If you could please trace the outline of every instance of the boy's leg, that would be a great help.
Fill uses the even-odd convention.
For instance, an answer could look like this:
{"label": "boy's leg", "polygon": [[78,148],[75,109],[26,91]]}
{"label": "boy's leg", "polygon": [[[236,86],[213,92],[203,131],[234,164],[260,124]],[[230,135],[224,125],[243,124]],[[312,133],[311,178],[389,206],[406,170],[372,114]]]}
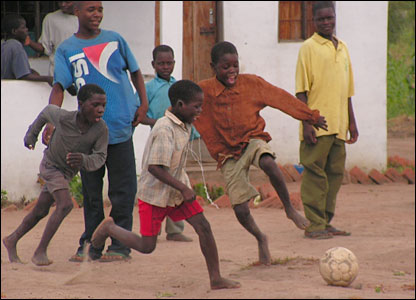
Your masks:
{"label": "boy's leg", "polygon": [[37,265],[48,265],[52,263],[47,256],[47,248],[50,241],[58,229],[64,218],[69,214],[73,207],[73,205],[70,194],[68,189],[62,189],[51,193],[56,203],[56,208],[50,217],[47,223],[45,228],[40,242],[32,258],[32,262]]}
{"label": "boy's leg", "polygon": [[[103,184],[103,179],[105,172],[105,165],[97,170],[92,172],[88,172],[81,170],[82,190],[84,199],[83,203],[84,223],[84,231],[79,241],[79,247],[75,256],[79,256],[82,260],[84,245],[90,242],[92,235],[94,231],[104,218],[103,198],[102,194]],[[94,260],[100,258],[103,248],[97,249],[93,247],[89,247],[89,257]],[[72,261],[77,261],[76,259]]]}
{"label": "boy's leg", "polygon": [[271,263],[271,256],[269,250],[267,236],[261,232],[254,220],[250,212],[248,205],[248,201],[234,206],[233,207],[234,211],[237,218],[240,224],[249,232],[255,237],[258,243],[259,255],[259,261],[261,264],[270,265]]}
{"label": "boy's leg", "polygon": [[301,142],[300,149],[300,162],[304,167],[301,186],[301,196],[304,208],[305,217],[310,221],[310,225],[305,229],[308,233],[325,231],[327,223],[326,210],[326,202],[329,188],[327,175],[325,171],[325,167],[327,163],[327,159],[335,137],[333,136],[322,136],[317,138],[317,143],[313,145],[309,145],[304,141]]}
{"label": "boy's leg", "polygon": [[167,240],[185,242],[190,242],[193,240],[183,234],[184,228],[184,221],[180,221],[176,222],[172,221],[168,216],[166,219],[165,230],[167,234],[166,238]]}
{"label": "boy's leg", "polygon": [[244,155],[238,160],[228,159],[222,167],[220,172],[223,174],[226,184],[226,192],[228,195],[236,216],[241,225],[257,239],[259,251],[259,259],[260,263],[268,265],[271,263],[271,258],[268,246],[267,237],[259,229],[250,213],[248,205],[249,200],[258,195],[258,191],[249,183],[249,168],[255,158],[259,143],[255,141],[249,144],[245,151]]}
{"label": "boy's leg", "polygon": [[266,153],[260,156],[259,163],[260,167],[265,173],[269,178],[272,185],[279,196],[284,206],[287,217],[293,221],[297,227],[303,230],[305,229],[309,222],[295,210],[290,201],[290,197],[284,179],[283,175],[276,163],[273,157],[270,154]]}
{"label": "boy's leg", "polygon": [[11,262],[15,262],[22,263],[20,259],[17,254],[16,246],[21,237],[25,235],[29,231],[42,219],[49,213],[49,210],[54,201],[52,195],[46,191],[41,191],[40,195],[34,208],[28,213],[19,226],[13,233],[3,239],[3,242],[8,252],[9,260]]}
{"label": "boy's leg", "polygon": [[325,169],[327,175],[328,181],[328,190],[326,204],[326,212],[327,230],[331,232],[334,235],[345,235],[347,236],[351,234],[345,231],[336,229],[330,225],[329,225],[333,217],[335,212],[336,200],[337,194],[342,184],[344,174],[346,157],[345,142],[339,139],[335,139],[334,143],[330,151]]}
{"label": "boy's leg", "polygon": [[187,219],[198,235],[199,239],[200,245],[201,250],[205,258],[209,274],[210,282],[211,289],[236,288],[240,287],[240,284],[238,282],[230,280],[223,278],[220,274],[219,263],[219,259],[216,245],[214,237],[212,233],[210,225],[202,213],[199,213]]}
{"label": "boy's leg", "polygon": [[[135,198],[137,190],[137,182],[134,149],[131,137],[129,140],[123,143],[108,146],[107,165],[109,184],[109,188],[108,192],[109,198],[112,204],[110,215],[114,220],[115,224],[129,231],[132,231],[133,219],[133,211]],[[123,256],[128,256],[131,251],[126,245],[114,238],[112,238],[112,243],[108,248],[107,252],[113,252],[118,253]]]}
{"label": "boy's leg", "polygon": [[157,235],[151,236],[140,236],[131,231],[125,229],[115,224],[113,219],[110,217],[108,217],[98,226],[92,237],[91,242],[94,247],[103,247],[107,237],[111,237],[119,241],[127,247],[132,248],[142,253],[147,254],[153,252],[156,246],[157,239]]}

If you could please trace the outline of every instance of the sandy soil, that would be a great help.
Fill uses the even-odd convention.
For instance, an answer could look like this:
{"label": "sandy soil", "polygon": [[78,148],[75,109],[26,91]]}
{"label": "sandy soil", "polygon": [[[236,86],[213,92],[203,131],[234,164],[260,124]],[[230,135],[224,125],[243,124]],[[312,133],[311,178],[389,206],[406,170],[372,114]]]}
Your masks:
{"label": "sandy soil", "polygon": [[[18,253],[25,264],[9,263],[5,247],[1,245],[1,298],[54,298],[58,299],[73,298],[134,298],[138,299],[161,298],[234,299],[257,298],[330,298],[415,299],[415,185],[396,183],[382,185],[367,185],[351,184],[343,185],[338,197],[337,212],[333,222],[334,226],[351,231],[352,235],[348,237],[337,237],[327,240],[311,240],[303,237],[303,232],[299,230],[286,218],[283,210],[272,208],[253,209],[252,213],[260,228],[268,235],[271,254],[273,259],[287,260],[287,263],[268,266],[250,266],[258,259],[257,242],[239,225],[231,208],[217,209],[211,206],[205,206],[205,214],[213,229],[219,252],[222,275],[240,282],[242,287],[238,289],[210,291],[205,262],[200,250],[197,236],[189,225],[185,225],[185,234],[195,239],[190,243],[167,242],[164,232],[159,239],[157,247],[153,254],[144,255],[134,251],[132,261],[106,263],[94,262],[74,263],[68,262],[68,258],[75,252],[83,226],[82,209],[74,209],[64,222],[49,246],[48,255],[55,263],[46,267],[35,266],[30,260],[40,238],[48,217],[43,220],[18,243]],[[328,286],[321,277],[318,270],[318,260],[326,250],[336,246],[346,247],[355,253],[359,262],[359,275],[349,288]],[[19,225],[26,213],[22,210],[7,212],[1,211],[1,239],[9,234]],[[393,145],[395,140],[389,142],[389,155],[398,154],[410,159],[414,156],[414,134],[412,138],[396,139],[403,144]],[[139,232],[138,212],[135,208],[133,231]],[[289,192],[299,192],[299,183],[289,183]],[[398,149],[403,153],[396,153],[394,149]]]}

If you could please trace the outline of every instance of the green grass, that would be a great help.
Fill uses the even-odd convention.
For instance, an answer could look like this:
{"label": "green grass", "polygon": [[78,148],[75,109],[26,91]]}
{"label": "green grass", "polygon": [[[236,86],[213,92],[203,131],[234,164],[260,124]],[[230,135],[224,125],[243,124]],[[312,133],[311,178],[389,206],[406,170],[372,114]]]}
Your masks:
{"label": "green grass", "polygon": [[387,73],[387,118],[390,119],[402,115],[415,116],[415,22],[415,2],[411,1],[389,1],[388,29],[388,50]]}

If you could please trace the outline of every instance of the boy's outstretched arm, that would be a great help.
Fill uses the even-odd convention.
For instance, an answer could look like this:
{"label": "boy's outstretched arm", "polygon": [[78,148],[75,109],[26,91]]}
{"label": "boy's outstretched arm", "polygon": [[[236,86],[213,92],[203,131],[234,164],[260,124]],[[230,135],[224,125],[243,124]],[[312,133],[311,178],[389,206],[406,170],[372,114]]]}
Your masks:
{"label": "boy's outstretched arm", "polygon": [[[316,135],[315,131],[312,126],[314,126],[318,131],[320,127],[324,130],[327,130],[327,126],[325,118],[322,116],[320,116],[317,123],[312,125],[307,121],[302,121],[303,127],[303,137],[307,144],[314,144],[317,142]],[[296,96],[299,100],[306,104],[307,104],[308,99],[305,91],[301,93],[297,93]]]}
{"label": "boy's outstretched arm", "polygon": [[192,201],[196,199],[196,193],[191,189],[183,183],[175,178],[167,171],[166,171],[162,165],[149,165],[148,170],[152,175],[162,182],[180,191],[183,197],[184,197],[184,201]]}

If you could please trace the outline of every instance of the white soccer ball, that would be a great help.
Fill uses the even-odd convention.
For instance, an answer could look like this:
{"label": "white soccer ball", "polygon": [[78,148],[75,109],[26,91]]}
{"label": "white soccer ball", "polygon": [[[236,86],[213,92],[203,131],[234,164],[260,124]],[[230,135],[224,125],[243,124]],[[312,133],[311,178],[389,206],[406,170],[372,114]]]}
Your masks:
{"label": "white soccer ball", "polygon": [[354,280],[358,274],[359,267],[358,266],[358,261],[355,255],[349,250],[345,248],[341,247],[336,247],[330,249],[325,252],[324,256],[320,259],[319,268],[320,273],[323,278],[328,284],[336,286],[349,286]]}

